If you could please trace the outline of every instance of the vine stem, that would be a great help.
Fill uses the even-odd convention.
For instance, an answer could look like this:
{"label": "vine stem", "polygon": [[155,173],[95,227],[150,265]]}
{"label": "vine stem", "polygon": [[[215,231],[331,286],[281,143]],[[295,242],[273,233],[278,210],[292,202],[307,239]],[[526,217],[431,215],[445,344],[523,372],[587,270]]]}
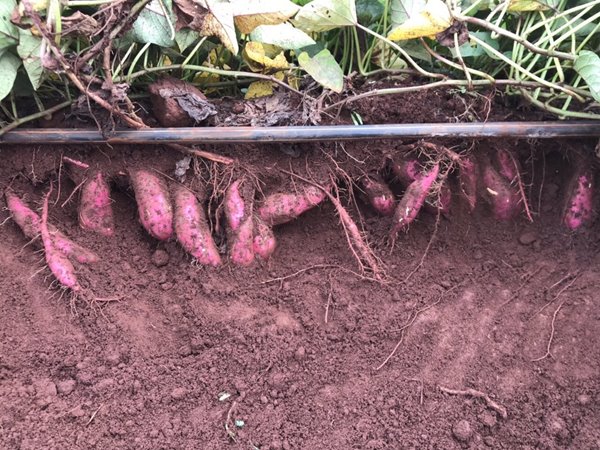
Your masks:
{"label": "vine stem", "polygon": [[68,100],[54,106],[44,110],[18,119],[12,122],[6,126],[0,129],[0,136],[1,136],[9,131],[18,127],[24,124],[43,117],[47,115],[52,114],[72,104],[74,100]]}
{"label": "vine stem", "polygon": [[150,67],[127,75],[115,78],[115,82],[132,81],[130,80],[152,73],[173,70],[191,70],[210,73],[219,75],[232,77],[236,78],[243,77],[259,79],[273,82],[291,91],[300,96],[304,97],[306,95],[291,86],[276,78],[271,76],[257,73],[238,71],[233,71],[217,69],[204,66],[177,64],[173,64],[168,66]]}
{"label": "vine stem", "polygon": [[568,53],[552,51],[541,48],[533,44],[520,36],[502,28],[496,26],[484,20],[474,17],[470,17],[455,13],[453,13],[453,17],[458,21],[470,23],[490,30],[500,35],[511,39],[519,43],[533,52],[546,56],[559,58],[564,60],[575,61],[575,56]]}
{"label": "vine stem", "polygon": [[[422,85],[394,88],[375,89],[364,93],[353,96],[327,106],[324,111],[331,110],[344,105],[350,103],[366,98],[376,96],[391,95],[422,91],[441,87],[462,86],[469,86],[469,80],[442,80]],[[493,81],[487,80],[472,80],[470,85],[479,87],[486,86],[513,86],[525,88],[533,88],[544,87],[541,83],[530,81],[520,81],[509,79],[497,79]],[[595,117],[586,117],[600,119],[600,115],[592,115]]]}
{"label": "vine stem", "polygon": [[408,54],[408,53],[397,44],[389,39],[373,31],[357,22],[354,25],[358,28],[375,37],[381,40],[402,54],[402,55],[418,72],[424,76],[431,78],[443,79],[447,78],[443,75],[429,72],[420,67]]}
{"label": "vine stem", "polygon": [[478,38],[473,33],[469,33],[469,38],[476,43],[503,61],[534,80],[550,89],[555,89],[575,97],[584,103],[585,99],[575,92],[569,89],[550,82],[530,72],[501,53],[485,42]]}

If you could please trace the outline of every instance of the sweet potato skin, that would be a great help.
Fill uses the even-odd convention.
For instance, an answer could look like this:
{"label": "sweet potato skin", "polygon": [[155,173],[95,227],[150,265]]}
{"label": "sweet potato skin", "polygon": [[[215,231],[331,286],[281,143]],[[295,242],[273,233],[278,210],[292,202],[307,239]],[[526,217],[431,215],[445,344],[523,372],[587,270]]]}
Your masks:
{"label": "sweet potato skin", "polygon": [[[28,238],[35,239],[41,237],[41,220],[38,214],[29,208],[27,204],[12,191],[6,190],[5,195],[8,207],[14,220]],[[88,264],[97,262],[99,259],[95,253],[77,244],[68,238],[53,225],[48,223],[47,225],[49,236],[52,239],[54,248],[62,253],[66,256],[79,262]]]}
{"label": "sweet potato skin", "polygon": [[518,191],[507,179],[497,172],[495,168],[487,161],[483,159],[481,168],[482,178],[482,196],[489,202],[494,217],[499,220],[506,221],[513,219],[518,214],[521,209],[520,204],[520,196]]}
{"label": "sweet potato skin", "polygon": [[140,222],[150,235],[159,240],[165,241],[172,237],[173,231],[173,209],[168,189],[164,181],[159,177],[153,173],[145,170],[132,170],[130,173],[130,178],[138,206],[138,210]]}
{"label": "sweet potato skin", "polygon": [[270,195],[265,198],[258,210],[258,215],[267,225],[272,226],[283,224],[292,221],[302,214],[316,206],[324,200],[326,196],[325,192],[321,189],[311,185],[301,188],[301,192],[297,193],[279,193]]}
{"label": "sweet potato skin", "polygon": [[439,171],[439,164],[435,164],[432,168],[421,177],[411,183],[406,190],[394,213],[393,222],[391,233],[392,239],[400,230],[406,230],[408,226],[412,223],[417,216],[431,190],[432,186],[438,175]]}
{"label": "sweet potato skin", "polygon": [[267,225],[259,218],[255,216],[254,219],[254,236],[253,245],[254,253],[260,258],[264,260],[268,259],[275,251],[277,243],[272,228]]}
{"label": "sweet potato skin", "polygon": [[592,171],[579,168],[575,172],[569,187],[566,198],[566,202],[562,220],[564,225],[570,230],[575,231],[590,224],[593,220],[594,188],[594,180]]}
{"label": "sweet potato skin", "polygon": [[105,177],[101,171],[97,171],[88,179],[84,182],[80,196],[79,215],[79,223],[82,228],[93,231],[105,236],[109,237],[114,235],[114,219],[110,194],[110,187]]}
{"label": "sweet potato skin", "polygon": [[243,266],[248,266],[252,264],[255,256],[254,249],[254,222],[253,217],[254,189],[251,184],[242,179],[233,182],[227,190],[224,201],[225,215],[228,226],[228,235],[229,257],[233,264]]}
{"label": "sweet potato skin", "polygon": [[197,262],[203,265],[215,266],[219,266],[222,262],[216,246],[211,234],[207,219],[202,207],[195,194],[181,185],[177,185],[174,190],[174,228],[176,237],[178,241],[186,251],[195,258]]}
{"label": "sweet potato skin", "polygon": [[379,214],[385,216],[391,216],[394,212],[395,204],[394,195],[389,187],[379,175],[370,175],[363,177],[360,181],[360,183],[372,208]]}
{"label": "sweet potato skin", "polygon": [[459,175],[460,195],[465,201],[471,213],[475,210],[477,204],[478,188],[480,173],[479,165],[473,156],[464,156],[460,162]]}
{"label": "sweet potato skin", "polygon": [[30,209],[28,205],[11,190],[7,189],[5,192],[5,197],[7,205],[13,219],[25,235],[27,238],[34,239],[40,235],[40,218],[37,213]]}
{"label": "sweet potato skin", "polygon": [[391,170],[396,179],[402,186],[406,188],[413,182],[422,176],[423,168],[421,163],[416,158],[412,158],[399,158],[391,161]]}

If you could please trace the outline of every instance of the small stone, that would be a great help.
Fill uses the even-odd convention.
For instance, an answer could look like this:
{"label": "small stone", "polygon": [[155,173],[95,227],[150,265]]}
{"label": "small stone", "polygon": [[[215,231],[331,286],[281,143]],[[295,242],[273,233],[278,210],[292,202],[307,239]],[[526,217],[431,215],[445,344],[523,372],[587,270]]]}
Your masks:
{"label": "small stone", "polygon": [[187,395],[187,390],[184,388],[174,388],[171,393],[171,397],[176,400],[180,400],[185,398]]}
{"label": "small stone", "polygon": [[70,416],[74,418],[79,418],[84,416],[85,414],[85,412],[81,406],[82,405],[79,405],[73,409],[69,412]]}
{"label": "small stone", "polygon": [[187,356],[191,355],[192,351],[192,349],[190,345],[184,344],[184,345],[180,347],[178,351],[179,355],[184,356],[184,357]]}
{"label": "small stone", "polygon": [[566,422],[561,418],[555,414],[551,414],[546,423],[546,428],[549,434],[560,439],[568,437],[569,433],[567,427]]}
{"label": "small stone", "polygon": [[76,376],[77,381],[82,384],[87,385],[88,385],[92,384],[93,380],[93,378],[92,374],[86,371],[79,371]]}
{"label": "small stone", "polygon": [[580,394],[577,398],[578,403],[581,405],[587,405],[591,402],[591,398],[589,395],[585,394]]}
{"label": "small stone", "polygon": [[95,384],[94,389],[97,391],[102,391],[110,389],[115,383],[114,379],[110,378],[108,378],[101,380]]}
{"label": "small stone", "polygon": [[264,395],[263,394],[260,398],[261,403],[263,404],[267,404],[268,402],[268,398]]}
{"label": "small stone", "polygon": [[67,395],[71,393],[75,388],[77,382],[73,379],[69,379],[59,382],[57,385],[57,389],[60,394]]}
{"label": "small stone", "polygon": [[470,439],[473,433],[471,426],[469,422],[463,419],[454,424],[452,431],[453,434],[456,439],[461,442],[468,442]]}
{"label": "small stone", "polygon": [[174,286],[173,283],[169,282],[166,282],[161,284],[161,288],[165,291],[170,291],[173,287]]}
{"label": "small stone", "polygon": [[153,254],[151,259],[153,264],[157,267],[162,267],[168,264],[169,260],[169,255],[166,251],[159,249],[158,248]]}
{"label": "small stone", "polygon": [[480,250],[476,250],[473,255],[473,258],[476,260],[481,260],[483,258],[483,254]]}
{"label": "small stone", "polygon": [[105,357],[106,362],[111,366],[115,366],[119,364],[120,360],[120,354],[117,352],[109,352]]}
{"label": "small stone", "polygon": [[304,359],[306,355],[306,351],[304,347],[302,346],[301,346],[295,351],[294,356],[294,357],[297,361],[301,361]]}
{"label": "small stone", "polygon": [[519,242],[523,245],[530,245],[537,241],[538,239],[538,234],[534,231],[523,232],[519,237]]}
{"label": "small stone", "polygon": [[152,438],[157,438],[159,434],[159,431],[155,429],[154,429],[149,432],[149,436]]}
{"label": "small stone", "polygon": [[44,398],[47,397],[53,397],[57,395],[57,388],[55,384],[51,380],[47,379],[41,379],[34,383],[35,390],[36,394],[36,397]]}
{"label": "small stone", "polygon": [[489,428],[493,428],[497,423],[497,419],[495,415],[490,412],[486,411],[481,414],[480,414],[478,418],[481,423],[485,426]]}

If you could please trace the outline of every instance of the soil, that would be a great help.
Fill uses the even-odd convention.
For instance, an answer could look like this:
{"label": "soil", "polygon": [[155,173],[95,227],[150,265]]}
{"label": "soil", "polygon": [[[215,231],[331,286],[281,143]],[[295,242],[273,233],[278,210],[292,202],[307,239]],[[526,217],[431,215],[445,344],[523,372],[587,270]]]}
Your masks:
{"label": "soil", "polygon": [[[117,234],[112,239],[95,236],[78,228],[76,198],[61,207],[75,186],[61,173],[60,196],[51,203],[51,221],[72,238],[101,254],[101,261],[92,267],[78,267],[81,284],[97,301],[73,297],[53,286],[38,249],[27,241],[5,211],[0,211],[0,448],[9,449],[413,449],[600,449],[600,368],[599,223],[575,235],[561,227],[561,195],[569,179],[571,163],[564,157],[577,149],[591,151],[595,142],[502,141],[498,142],[444,142],[458,149],[508,147],[519,152],[535,221],[531,224],[524,215],[509,223],[497,222],[483,204],[471,216],[455,194],[449,218],[441,218],[427,255],[423,256],[436,228],[436,215],[422,214],[391,250],[386,242],[391,219],[377,217],[358,195],[355,203],[344,201],[386,268],[390,280],[384,284],[361,277],[331,204],[326,202],[295,221],[275,228],[279,246],[271,260],[245,269],[226,265],[218,269],[197,267],[175,242],[159,243],[145,233],[138,222],[134,196],[117,174],[113,192]],[[0,174],[3,187],[10,181],[34,205],[58,174],[60,153],[97,165],[114,174],[137,165],[171,174],[182,155],[157,147],[35,147],[27,148],[3,147]],[[207,148],[240,159],[240,167],[260,176],[264,193],[282,189],[293,181],[280,168],[323,177],[334,159],[352,176],[378,168],[384,156],[406,142],[372,142],[293,146],[234,146]],[[424,120],[425,106],[418,112],[381,98],[356,106],[366,122],[378,117]],[[477,396],[447,393],[471,389],[485,393],[491,402]],[[217,167],[201,162],[194,169],[205,174]],[[446,121],[459,115],[445,112]],[[396,353],[381,367],[396,346]]]}

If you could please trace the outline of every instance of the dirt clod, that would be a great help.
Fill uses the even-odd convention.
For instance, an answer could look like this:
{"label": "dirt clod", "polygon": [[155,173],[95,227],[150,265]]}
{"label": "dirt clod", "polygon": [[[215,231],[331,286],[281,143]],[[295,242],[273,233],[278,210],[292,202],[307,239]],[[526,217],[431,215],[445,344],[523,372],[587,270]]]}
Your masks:
{"label": "dirt clod", "polygon": [[591,398],[589,395],[585,394],[580,394],[577,398],[578,403],[581,405],[586,405],[590,404],[591,400]]}
{"label": "dirt clod", "polygon": [[539,240],[538,234],[534,231],[526,231],[519,236],[519,242],[523,245],[530,245]]}
{"label": "dirt clod", "polygon": [[165,251],[161,249],[158,249],[153,253],[152,258],[152,263],[157,267],[161,267],[166,266],[169,262],[169,258],[170,260],[169,254]]}
{"label": "dirt clod", "polygon": [[188,390],[182,387],[179,387],[174,389],[171,392],[171,397],[175,400],[181,400],[185,398],[188,394]]}
{"label": "dirt clod", "polygon": [[462,419],[454,424],[452,428],[452,432],[454,437],[461,442],[468,442],[471,438],[473,434],[473,431],[470,424],[467,420]]}
{"label": "dirt clod", "polygon": [[71,393],[75,389],[76,385],[76,381],[73,379],[68,379],[66,380],[60,381],[57,385],[57,389],[59,394],[67,395]]}

